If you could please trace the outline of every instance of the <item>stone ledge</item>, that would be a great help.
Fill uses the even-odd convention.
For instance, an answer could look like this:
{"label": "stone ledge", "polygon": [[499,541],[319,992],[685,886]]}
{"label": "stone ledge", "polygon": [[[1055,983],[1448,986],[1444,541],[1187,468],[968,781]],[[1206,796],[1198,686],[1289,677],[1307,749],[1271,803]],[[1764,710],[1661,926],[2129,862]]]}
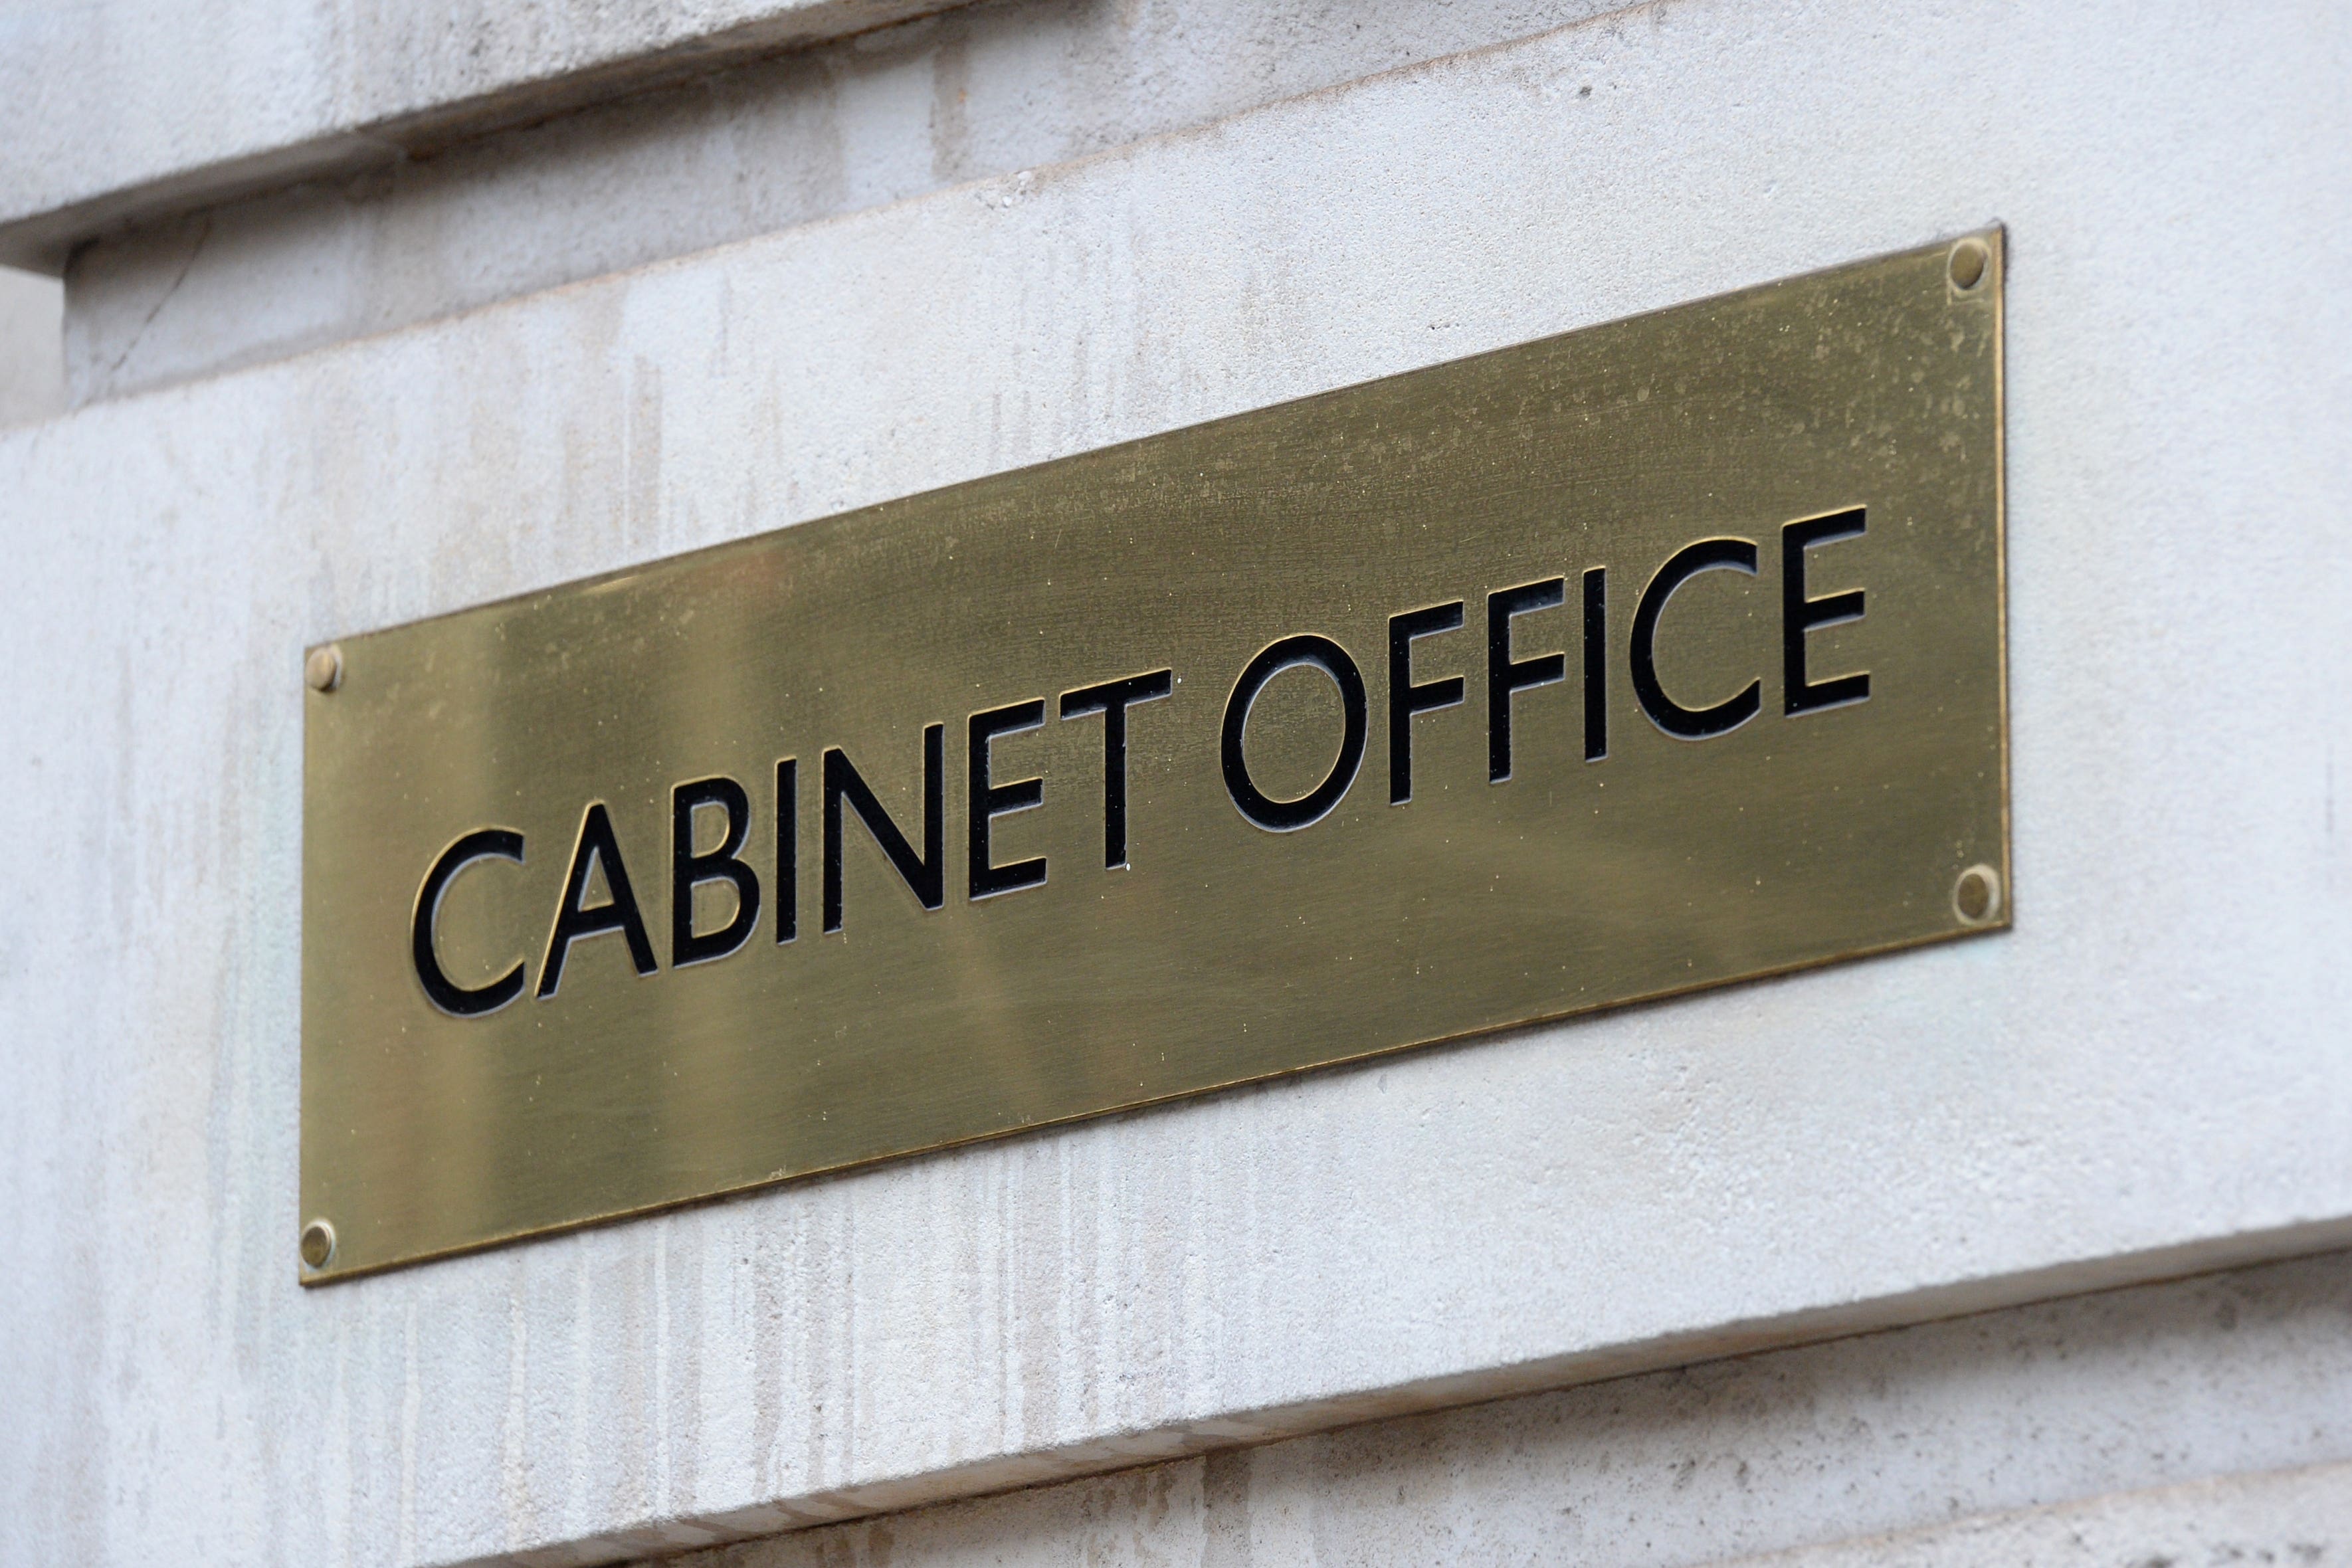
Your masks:
{"label": "stone ledge", "polygon": [[106,231],[299,183],[345,177],[479,136],[801,46],[892,25],[962,4],[964,0],[701,0],[688,5],[570,4],[511,10],[443,0],[380,9],[339,3],[320,21],[296,0],[275,0],[262,20],[223,27],[206,13],[160,11],[104,0],[96,5],[52,8],[10,26],[0,58],[0,264],[58,274],[75,244]]}
{"label": "stone ledge", "polygon": [[[1177,1563],[1237,1567],[1315,1562],[1737,1563],[1749,1568],[1960,1567],[1964,1564],[2310,1561],[2305,1545],[2352,1545],[2352,1429],[2343,1400],[2352,1364],[2336,1326],[2352,1298],[2352,1255],[2339,1255],[2047,1303],[1406,1418],[848,1523],[801,1528],[780,1519],[758,1544],[667,1560],[679,1568],[782,1568],[887,1561],[907,1568],[998,1560],[1048,1568]],[[510,1563],[577,1563],[581,1557],[527,1553]]]}

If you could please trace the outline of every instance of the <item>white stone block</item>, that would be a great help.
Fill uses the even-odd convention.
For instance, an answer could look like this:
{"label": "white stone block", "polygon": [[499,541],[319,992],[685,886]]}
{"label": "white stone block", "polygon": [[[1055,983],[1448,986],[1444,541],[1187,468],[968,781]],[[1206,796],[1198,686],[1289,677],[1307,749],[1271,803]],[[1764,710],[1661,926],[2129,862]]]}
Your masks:
{"label": "white stone block", "polygon": [[67,401],[63,353],[63,306],[61,287],[53,279],[0,268],[0,426],[33,422],[62,411]]}
{"label": "white stone block", "polygon": [[2326,1567],[2352,1548],[2352,1341],[2341,1330],[2352,1296],[2352,1254],[2076,1300],[1412,1417],[836,1526],[675,1561],[675,1568],[808,1568],[851,1563],[906,1568],[1332,1567],[1366,1564],[1799,1568],[2116,1568],[2160,1563]]}
{"label": "white stone block", "polygon": [[549,0],[512,5],[475,0],[239,0],[228,5],[181,6],[140,0],[83,0],[78,5],[17,5],[0,14],[0,263],[57,270],[71,244],[110,226],[299,181],[342,176],[478,133],[788,47],[888,25],[961,0]]}

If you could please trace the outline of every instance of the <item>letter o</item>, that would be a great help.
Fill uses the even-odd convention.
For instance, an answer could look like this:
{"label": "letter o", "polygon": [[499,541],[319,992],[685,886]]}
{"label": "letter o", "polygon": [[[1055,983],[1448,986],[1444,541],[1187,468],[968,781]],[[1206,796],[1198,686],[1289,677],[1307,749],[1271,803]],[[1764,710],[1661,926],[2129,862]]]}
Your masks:
{"label": "letter o", "polygon": [[[1241,674],[1227,702],[1223,717],[1221,751],[1223,778],[1231,798],[1245,819],[1266,831],[1289,832],[1313,825],[1337,806],[1352,784],[1364,756],[1368,730],[1366,687],[1358,666],[1339,644],[1319,635],[1303,634],[1282,638],[1257,653]],[[1300,664],[1313,666],[1329,676],[1339,689],[1343,703],[1344,733],[1339,753],[1328,775],[1305,795],[1291,801],[1275,800],[1257,788],[1248,773],[1243,743],[1249,715],[1262,689],[1276,673]]]}
{"label": "letter o", "polygon": [[467,834],[449,846],[433,864],[419,889],[413,918],[412,957],[415,973],[428,998],[439,1010],[457,1017],[480,1016],[496,1011],[516,999],[524,988],[525,967],[521,961],[499,979],[483,987],[470,989],[456,985],[440,967],[435,942],[438,907],[448,887],[459,872],[478,859],[499,858],[523,863],[525,840],[520,833],[491,827]]}

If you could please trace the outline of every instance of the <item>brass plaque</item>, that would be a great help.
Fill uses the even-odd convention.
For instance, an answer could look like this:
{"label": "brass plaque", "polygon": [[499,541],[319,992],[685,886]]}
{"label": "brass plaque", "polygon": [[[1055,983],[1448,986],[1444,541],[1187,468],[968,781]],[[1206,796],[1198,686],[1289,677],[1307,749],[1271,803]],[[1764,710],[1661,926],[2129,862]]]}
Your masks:
{"label": "brass plaque", "polygon": [[342,641],[312,656],[306,734],[301,1172],[303,1279],[316,1281],[1372,1054],[2004,925],[2009,912],[2003,653],[2000,232],[1996,231],[1412,373],[798,526],[591,581]]}

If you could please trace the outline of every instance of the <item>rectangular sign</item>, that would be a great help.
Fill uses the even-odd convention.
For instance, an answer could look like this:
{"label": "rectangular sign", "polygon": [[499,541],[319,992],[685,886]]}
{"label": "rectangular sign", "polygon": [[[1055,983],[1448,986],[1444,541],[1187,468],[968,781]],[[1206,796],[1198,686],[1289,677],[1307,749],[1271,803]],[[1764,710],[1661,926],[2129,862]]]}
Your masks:
{"label": "rectangular sign", "polygon": [[1424,1043],[2005,925],[2008,912],[2001,501],[2000,236],[1997,230],[1172,432],[313,650],[305,741],[301,1277],[316,1281]]}

